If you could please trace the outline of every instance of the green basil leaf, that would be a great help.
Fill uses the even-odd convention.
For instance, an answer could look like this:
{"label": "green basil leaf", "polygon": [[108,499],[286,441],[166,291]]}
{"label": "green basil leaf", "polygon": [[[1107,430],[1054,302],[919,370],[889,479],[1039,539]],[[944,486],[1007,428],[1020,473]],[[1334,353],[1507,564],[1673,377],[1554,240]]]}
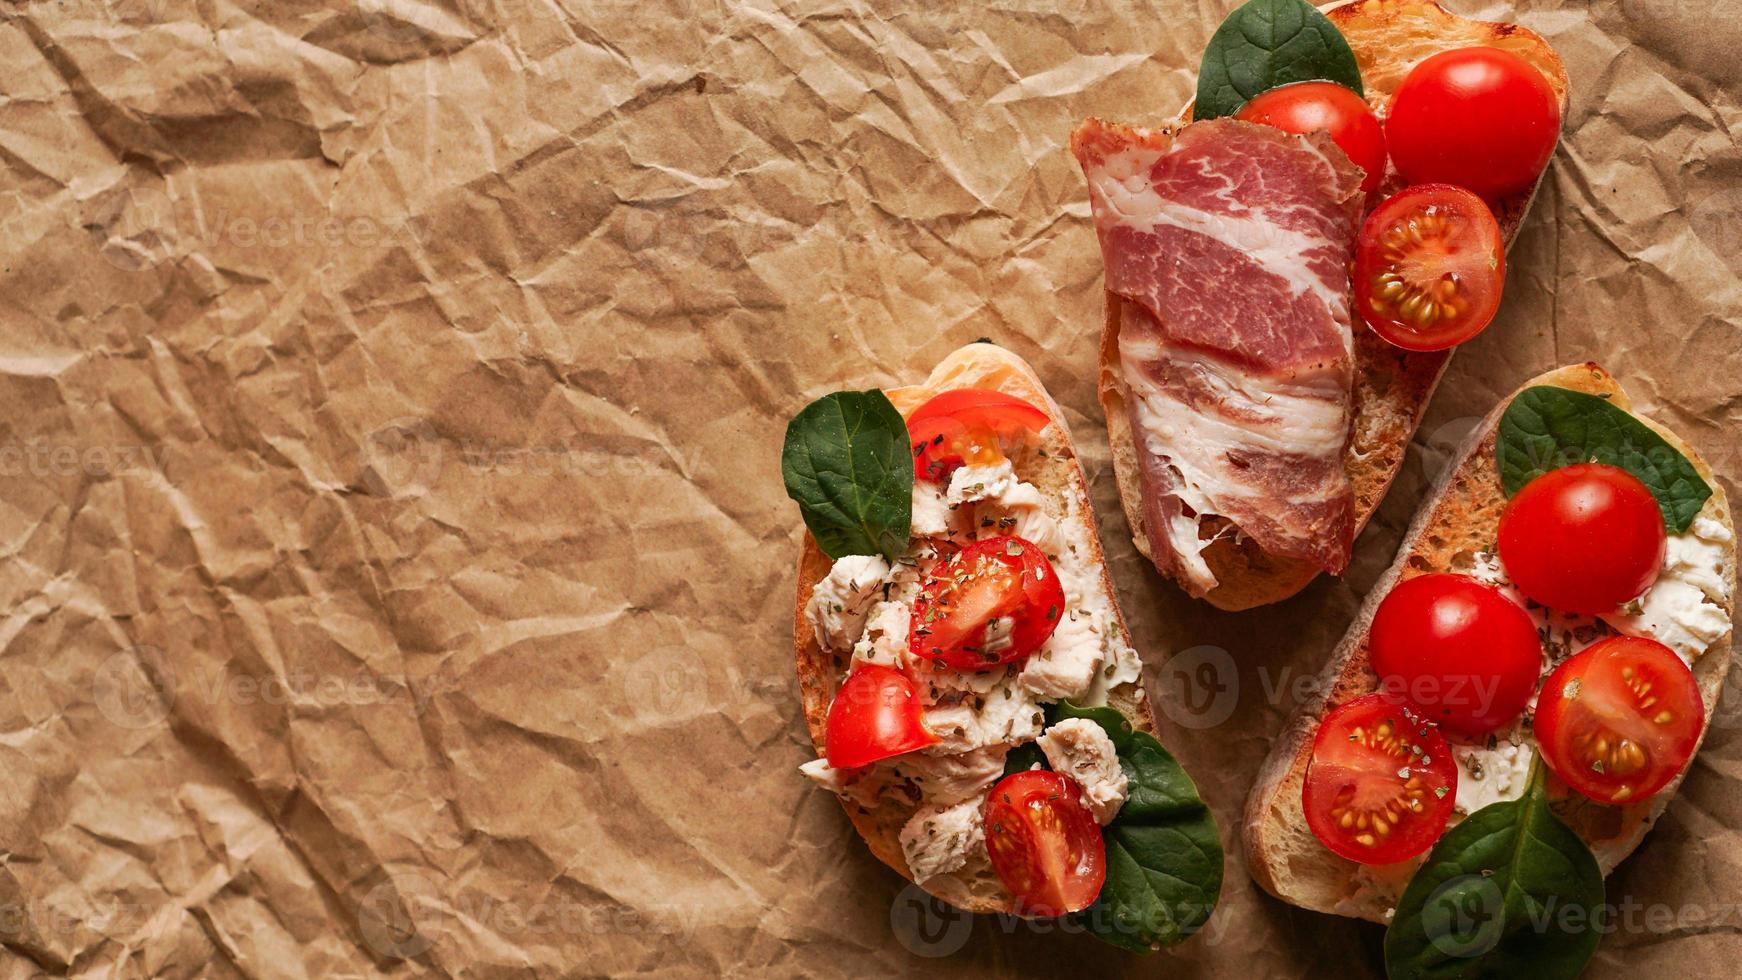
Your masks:
{"label": "green basil leaf", "polygon": [[782,455],[782,472],[788,496],[798,503],[804,520],[822,551],[833,559],[851,554],[882,555],[892,560],[907,549],[911,522],[913,459],[905,421],[880,389],[861,392],[836,392],[812,402],[788,424]]}
{"label": "green basil leaf", "polygon": [[1582,839],[1552,814],[1547,803],[1542,764],[1537,762],[1528,791],[1522,798],[1488,805],[1457,824],[1438,841],[1405,890],[1384,941],[1385,964],[1390,979],[1526,977],[1537,980],[1577,977],[1594,953],[1600,938],[1605,890],[1598,863]]}
{"label": "green basil leaf", "polygon": [[1325,15],[1304,0],[1251,0],[1231,13],[1212,37],[1202,59],[1193,117],[1200,120],[1233,115],[1250,99],[1269,89],[1298,81],[1329,80],[1364,95],[1360,72],[1354,55],[1345,38]]}
{"label": "green basil leaf", "polygon": [[1534,386],[1523,391],[1507,406],[1498,425],[1496,455],[1504,490],[1510,497],[1537,476],[1559,467],[1592,461],[1618,466],[1640,479],[1657,499],[1667,527],[1673,534],[1685,531],[1713,491],[1685,456],[1634,416],[1601,397],[1554,386]]}
{"label": "green basil leaf", "polygon": [[[1107,863],[1105,882],[1094,904],[1076,917],[1093,935],[1117,947],[1141,953],[1176,944],[1191,936],[1208,920],[1218,900],[1223,878],[1223,853],[1216,821],[1183,769],[1152,735],[1133,730],[1122,714],[1110,708],[1081,708],[1061,701],[1060,717],[1087,717],[1100,723],[1118,748],[1120,764],[1129,782],[1129,797],[1112,823],[1102,829]],[[1105,712],[1116,717],[1103,722]]]}

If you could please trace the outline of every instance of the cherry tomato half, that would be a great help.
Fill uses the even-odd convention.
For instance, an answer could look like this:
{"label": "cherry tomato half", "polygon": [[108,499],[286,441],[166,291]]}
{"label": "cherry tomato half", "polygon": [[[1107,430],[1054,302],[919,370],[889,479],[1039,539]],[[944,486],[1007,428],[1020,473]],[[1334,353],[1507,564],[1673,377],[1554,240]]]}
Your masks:
{"label": "cherry tomato half", "polygon": [[1360,96],[1344,86],[1323,80],[1289,84],[1264,92],[1247,102],[1237,113],[1237,119],[1274,126],[1287,132],[1301,134],[1323,130],[1366,173],[1361,188],[1369,194],[1377,188],[1385,173],[1386,151],[1384,131],[1375,114]]}
{"label": "cherry tomato half", "polygon": [[1330,850],[1350,860],[1370,864],[1391,864],[1425,851],[1441,835],[1454,805],[1457,780],[1456,764],[1444,738],[1432,727],[1383,695],[1374,694],[1352,700],[1331,711],[1320,724],[1303,787],[1303,805],[1310,829]]}
{"label": "cherry tomato half", "polygon": [[1520,715],[1534,691],[1543,665],[1542,643],[1527,612],[1501,591],[1464,575],[1427,573],[1397,584],[1382,600],[1372,620],[1369,636],[1370,662],[1385,691],[1408,700],[1428,720],[1465,735],[1479,735],[1496,730]]}
{"label": "cherry tomato half", "polygon": [[1498,223],[1485,203],[1469,191],[1447,184],[1425,184],[1407,188],[1384,201],[1368,216],[1359,234],[1353,283],[1357,310],[1369,327],[1394,346],[1416,351],[1441,350],[1468,340],[1484,330],[1499,308],[1505,277],[1504,245]]}
{"label": "cherry tomato half", "polygon": [[1410,183],[1439,182],[1457,184],[1491,200],[1522,192],[1532,187],[1553,153],[1561,126],[1559,103],[1546,77],[1522,58],[1500,49],[1481,46],[1442,52],[1424,60],[1409,73],[1393,95],[1385,126],[1386,140],[1397,169]]}
{"label": "cherry tomato half", "polygon": [[993,868],[1004,885],[1017,898],[1021,915],[1056,916],[1082,910],[1093,903],[1104,883],[1106,866],[1105,849],[1100,827],[1082,802],[1077,782],[1048,770],[1029,770],[1006,776],[993,788],[986,801],[984,815],[988,851]]}
{"label": "cherry tomato half", "polygon": [[976,541],[934,566],[913,606],[908,643],[913,656],[961,671],[981,671],[1022,660],[1039,648],[1054,633],[1065,604],[1064,591],[1054,568],[1036,544],[1016,536],[998,536]]}
{"label": "cherry tomato half", "polygon": [[1643,593],[1654,583],[1664,564],[1667,540],[1661,509],[1652,493],[1640,480],[1619,467],[1587,462],[1554,469],[1530,481],[1510,499],[1499,522],[1498,551],[1505,570],[1521,593],[1541,604],[1560,611],[1591,614],[1607,613]]}
{"label": "cherry tomato half", "polygon": [[826,724],[826,757],[830,766],[838,768],[858,767],[935,744],[940,739],[923,726],[923,705],[916,684],[900,671],[874,664],[863,664],[853,670],[843,682],[831,704]]}
{"label": "cherry tomato half", "polygon": [[1052,421],[1046,412],[1015,396],[987,389],[957,389],[941,393],[917,408],[907,420],[914,453],[916,478],[944,483],[955,469],[967,463],[984,465],[1004,459],[1001,441],[1040,432]]}
{"label": "cherry tomato half", "polygon": [[1565,661],[1550,674],[1539,697],[1534,727],[1545,763],[1556,776],[1580,794],[1603,803],[1619,805],[1646,799],[1658,793],[1686,767],[1696,748],[1704,720],[1702,697],[1691,669],[1664,644],[1645,638],[1619,636],[1601,640]]}

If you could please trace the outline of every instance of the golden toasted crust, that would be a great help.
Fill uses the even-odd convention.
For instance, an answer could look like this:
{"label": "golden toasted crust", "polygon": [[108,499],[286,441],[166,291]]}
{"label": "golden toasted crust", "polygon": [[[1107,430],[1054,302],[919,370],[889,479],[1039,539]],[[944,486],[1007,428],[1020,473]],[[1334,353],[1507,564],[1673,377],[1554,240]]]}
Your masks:
{"label": "golden toasted crust", "polygon": [[[1278,737],[1247,803],[1242,829],[1249,870],[1267,892],[1304,908],[1383,921],[1387,902],[1377,896],[1354,902],[1347,901],[1358,865],[1332,854],[1315,839],[1305,822],[1300,799],[1314,734],[1329,708],[1377,689],[1377,679],[1368,665],[1367,635],[1377,605],[1396,583],[1417,575],[1466,567],[1473,553],[1494,550],[1497,524],[1506,502],[1494,457],[1497,423],[1510,398],[1500,403],[1474,433],[1415,520],[1392,568],[1375,584],[1363,608],[1320,677],[1320,696],[1304,705]],[[1606,844],[1598,853],[1604,874],[1635,848],[1679,786],[1678,782],[1653,798],[1625,807],[1605,806],[1568,793],[1551,780],[1552,804],[1558,815],[1590,842]],[[1631,402],[1619,384],[1596,364],[1560,368],[1535,378],[1524,386],[1553,385],[1607,397],[1614,404],[1631,412]],[[1695,661],[1694,672],[1705,704],[1708,727],[1730,665],[1730,633],[1724,634]],[[1675,434],[1650,420],[1636,415],[1685,456],[1714,490],[1701,513],[1735,530],[1726,496],[1707,463]],[[1733,618],[1736,566],[1733,545],[1725,563],[1732,597],[1728,610]]]}
{"label": "golden toasted crust", "polygon": [[[1065,497],[1074,499],[1076,512],[1086,525],[1092,553],[1088,561],[1101,569],[1101,585],[1124,633],[1129,636],[1106,567],[1085,479],[1061,410],[1046,391],[1032,369],[1020,356],[989,343],[974,343],[959,349],[942,360],[923,384],[887,390],[886,394],[904,416],[942,391],[963,388],[992,389],[1019,397],[1045,410],[1055,423],[1042,438],[1045,456],[1024,467],[1023,478],[1037,487],[1055,506],[1055,513],[1066,513]],[[819,758],[826,752],[826,718],[838,681],[847,666],[845,659],[819,647],[804,613],[815,584],[827,575],[832,563],[807,533],[799,561],[795,614],[795,656],[805,717]],[[911,880],[898,835],[916,808],[887,801],[875,809],[866,810],[843,798],[841,805],[876,857]],[[1122,684],[1109,691],[1109,701],[1141,731],[1157,735],[1156,725],[1140,684]],[[1015,912],[1013,898],[999,887],[969,892],[933,892],[969,912]]]}
{"label": "golden toasted crust", "polygon": [[[1544,39],[1523,27],[1461,18],[1426,0],[1361,0],[1322,8],[1347,38],[1361,69],[1368,100],[1382,116],[1394,90],[1415,64],[1436,53],[1465,46],[1487,45],[1512,51],[1538,68],[1553,86],[1565,114],[1568,86],[1563,64]],[[1355,329],[1354,427],[1344,460],[1354,491],[1356,534],[1372,516],[1401,467],[1408,444],[1450,359],[1451,351],[1411,353],[1392,346],[1365,328]],[[1238,535],[1219,535],[1226,523],[1216,519],[1204,521],[1199,536],[1216,538],[1203,553],[1219,584],[1201,597],[1223,610],[1241,610],[1289,598],[1313,580],[1320,569],[1306,562],[1271,556]],[[1144,527],[1140,470],[1132,438],[1117,354],[1121,318],[1118,298],[1107,293],[1100,357],[1100,397],[1107,419],[1121,501],[1138,550],[1153,561]],[[1507,244],[1511,245],[1536,193],[1532,190],[1498,203],[1497,215]],[[1384,194],[1400,188],[1402,181],[1392,172],[1381,189]]]}

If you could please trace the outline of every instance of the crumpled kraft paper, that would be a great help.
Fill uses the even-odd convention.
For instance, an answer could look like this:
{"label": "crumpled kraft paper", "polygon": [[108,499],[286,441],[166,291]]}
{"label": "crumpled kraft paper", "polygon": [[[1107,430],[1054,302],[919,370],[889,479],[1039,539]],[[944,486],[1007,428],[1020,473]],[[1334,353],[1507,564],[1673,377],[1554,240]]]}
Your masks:
{"label": "crumpled kraft paper", "polygon": [[[1551,38],[1574,80],[1566,140],[1516,249],[1502,318],[1457,356],[1402,474],[1343,582],[1323,580],[1286,605],[1232,616],[1188,600],[1135,556],[1119,513],[1092,383],[1101,265],[1067,134],[1083,115],[1159,121],[1188,100],[1201,47],[1232,3],[1012,0],[988,6],[773,0],[365,0],[342,4],[144,0],[34,0],[0,10],[0,548],[0,934],[6,975],[262,976],[1164,972],[1187,976],[1309,976],[1376,970],[1380,929],[1290,909],[1255,892],[1236,847],[1236,815],[1272,737],[1383,566],[1437,466],[1493,399],[1549,365],[1595,357],[1704,453],[1736,495],[1742,410],[1742,157],[1736,146],[1742,13],[1734,0],[1486,3],[1459,11],[1521,22]],[[984,335],[1030,358],[1065,409],[1092,478],[1102,533],[1166,734],[1221,819],[1230,855],[1222,906],[1204,934],[1173,952],[1137,959],[1056,928],[941,916],[865,852],[834,801],[795,773],[809,757],[789,649],[799,518],[781,490],[776,457],[787,417],[825,390],[914,381],[954,346]],[[1742,699],[1729,697],[1681,796],[1608,892],[1632,917],[1604,941],[1591,976],[1729,976],[1742,949]]]}

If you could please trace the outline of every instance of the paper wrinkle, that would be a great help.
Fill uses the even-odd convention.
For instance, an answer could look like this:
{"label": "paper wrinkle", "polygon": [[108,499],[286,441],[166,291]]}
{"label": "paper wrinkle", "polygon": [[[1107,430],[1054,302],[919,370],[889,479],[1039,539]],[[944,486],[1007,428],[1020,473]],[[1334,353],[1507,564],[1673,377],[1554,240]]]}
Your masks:
{"label": "paper wrinkle", "polygon": [[[1455,442],[1505,391],[1554,363],[1596,358],[1696,446],[1736,493],[1742,420],[1742,193],[1734,190],[1738,22],[1724,7],[1643,0],[1481,6],[1548,34],[1574,79],[1564,144],[1515,249],[1503,313],[1453,364],[1344,584],[1323,579],[1285,605],[1233,617],[1186,600],[1135,555],[1116,498],[1095,391],[1102,266],[1067,134],[1088,114],[1152,125],[1188,99],[1201,46],[1230,6],[1029,2],[969,9],[814,4],[362,0],[343,9],[75,1],[15,5],[0,26],[0,219],[7,259],[0,263],[0,599],[0,954],[7,975],[301,976],[1153,972],[1295,976],[1372,968],[1370,927],[1285,910],[1251,884],[1233,834],[1252,777]],[[928,915],[795,768],[815,754],[801,718],[789,647],[799,522],[776,474],[789,416],[824,391],[917,381],[950,349],[984,335],[1031,359],[1078,437],[1109,559],[1167,743],[1195,777],[1231,845],[1222,905],[1208,933],[1154,961],[981,918],[965,931]],[[1725,707],[1679,798],[1610,885],[1611,898],[1714,911],[1733,901],[1742,747]],[[1606,938],[1587,976],[1720,975],[1742,952],[1738,916],[1726,923],[1624,928]],[[1222,721],[1191,710],[1234,700]]]}

